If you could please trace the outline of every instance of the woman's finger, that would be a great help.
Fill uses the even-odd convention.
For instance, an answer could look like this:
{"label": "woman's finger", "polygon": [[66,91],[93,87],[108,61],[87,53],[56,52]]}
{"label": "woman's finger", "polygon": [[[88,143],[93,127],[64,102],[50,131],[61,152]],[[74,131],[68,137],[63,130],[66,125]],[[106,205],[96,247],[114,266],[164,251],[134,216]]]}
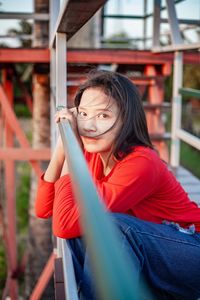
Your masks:
{"label": "woman's finger", "polygon": [[65,108],[64,108],[61,110],[57,111],[56,115],[55,113],[55,121],[56,123],[60,122],[61,119],[66,119],[70,121],[71,122],[75,121],[74,120],[74,114],[69,109]]}

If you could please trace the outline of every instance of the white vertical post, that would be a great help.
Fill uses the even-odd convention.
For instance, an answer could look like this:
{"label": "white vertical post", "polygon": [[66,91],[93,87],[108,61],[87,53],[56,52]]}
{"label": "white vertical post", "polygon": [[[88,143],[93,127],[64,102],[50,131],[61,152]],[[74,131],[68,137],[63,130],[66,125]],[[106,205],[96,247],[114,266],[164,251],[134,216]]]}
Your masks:
{"label": "white vertical post", "polygon": [[177,17],[175,5],[174,1],[168,0],[166,0],[166,4],[168,13],[168,18],[170,26],[170,32],[172,40],[172,44],[183,44],[183,39],[182,39],[179,27],[178,19]]}
{"label": "white vertical post", "polygon": [[[51,149],[55,149],[54,148],[56,141],[56,130],[54,121],[54,117],[56,109],[56,98],[55,100],[56,94],[56,58],[55,49],[51,47],[50,52],[50,82],[51,100],[50,105],[51,123]],[[51,0],[49,1],[50,9],[50,15],[49,32],[50,40],[53,33],[57,18],[58,18],[60,7],[60,0]]]}
{"label": "white vertical post", "polygon": [[179,166],[180,160],[180,139],[177,137],[176,133],[179,128],[180,130],[181,124],[181,118],[182,102],[182,98],[180,94],[179,95],[179,90],[182,86],[183,63],[183,53],[178,51],[174,53],[174,66],[173,83],[173,87],[172,108],[172,123],[171,132],[172,136],[171,143],[171,157],[170,162],[172,167],[176,168]]}
{"label": "white vertical post", "polygon": [[55,50],[56,49],[52,48],[50,50],[50,85],[51,95],[50,110],[51,124],[50,122],[51,128],[51,149],[53,150],[55,146],[56,142],[56,137],[57,137],[55,124],[54,119],[55,114],[56,110],[56,57]]}
{"label": "white vertical post", "polygon": [[[56,76],[55,80],[56,84],[56,106],[60,105],[65,106],[67,106],[67,102],[66,83],[67,74],[66,61],[66,50],[67,52],[66,34],[64,33],[58,33],[57,31],[56,36],[56,48],[55,52],[56,60],[56,65],[55,70]],[[62,255],[62,251],[61,246],[62,248],[61,240],[57,238],[57,246],[58,256],[61,257]]]}
{"label": "white vertical post", "polygon": [[56,106],[61,105],[66,106],[67,104],[67,94],[66,90],[67,82],[67,77],[66,58],[67,45],[66,38],[66,34],[64,33],[56,33],[56,88]]}

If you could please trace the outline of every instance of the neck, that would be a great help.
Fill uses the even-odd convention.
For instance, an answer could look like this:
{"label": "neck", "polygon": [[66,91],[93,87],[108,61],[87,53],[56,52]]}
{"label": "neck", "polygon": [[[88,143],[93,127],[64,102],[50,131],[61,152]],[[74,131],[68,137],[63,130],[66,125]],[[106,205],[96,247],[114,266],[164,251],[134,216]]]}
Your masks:
{"label": "neck", "polygon": [[107,175],[109,173],[116,163],[116,162],[113,155],[112,156],[111,152],[102,152],[101,154],[100,152],[100,157],[102,161],[103,165],[104,175]]}

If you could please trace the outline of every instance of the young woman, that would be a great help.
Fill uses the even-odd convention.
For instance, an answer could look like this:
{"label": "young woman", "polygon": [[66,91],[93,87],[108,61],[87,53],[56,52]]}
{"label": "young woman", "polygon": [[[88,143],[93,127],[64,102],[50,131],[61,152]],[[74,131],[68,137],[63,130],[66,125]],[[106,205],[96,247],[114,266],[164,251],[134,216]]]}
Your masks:
{"label": "young woman", "polygon": [[[117,73],[102,71],[97,71],[90,76],[87,82],[80,87],[75,98],[76,113],[64,108],[56,114],[56,122],[63,118],[68,119],[81,145],[92,176],[102,200],[108,211],[112,212],[113,220],[123,235],[122,247],[126,247],[138,271],[138,278],[144,276],[158,299],[173,299],[173,295],[182,299],[197,299],[200,295],[200,210],[194,202],[190,201],[186,193],[154,149],[148,134],[145,116],[139,94],[133,83],[126,77]],[[73,255],[76,277],[81,294],[84,299],[94,299],[92,277],[86,260],[85,249],[81,239],[82,231],[79,225],[80,211],[72,190],[70,176],[64,154],[62,143],[59,139],[50,163],[45,173],[40,180],[36,202],[36,213],[38,217],[45,218],[53,217],[53,231],[56,236],[68,239]]]}

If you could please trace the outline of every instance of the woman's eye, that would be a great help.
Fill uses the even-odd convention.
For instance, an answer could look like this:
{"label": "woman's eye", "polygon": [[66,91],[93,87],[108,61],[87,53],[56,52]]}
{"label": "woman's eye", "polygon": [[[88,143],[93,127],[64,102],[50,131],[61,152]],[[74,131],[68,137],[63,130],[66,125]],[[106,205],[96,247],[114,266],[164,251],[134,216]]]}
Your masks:
{"label": "woman's eye", "polygon": [[85,118],[87,115],[85,112],[81,111],[79,111],[78,114],[80,117]]}
{"label": "woman's eye", "polygon": [[109,117],[107,114],[103,113],[99,114],[98,113],[98,118],[103,119],[105,119]]}

